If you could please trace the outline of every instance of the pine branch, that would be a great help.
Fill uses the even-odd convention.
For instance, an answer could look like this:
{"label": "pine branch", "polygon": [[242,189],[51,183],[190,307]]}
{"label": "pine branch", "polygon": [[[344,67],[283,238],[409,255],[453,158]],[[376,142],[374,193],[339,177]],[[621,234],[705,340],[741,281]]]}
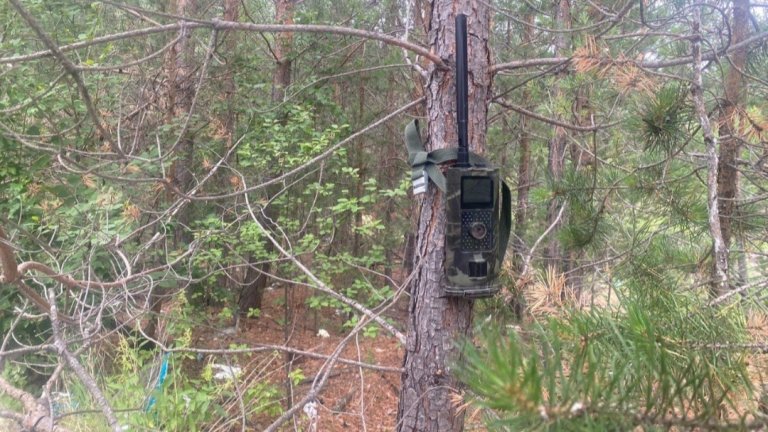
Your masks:
{"label": "pine branch", "polygon": [[[548,58],[539,58],[518,60],[497,64],[491,67],[491,73],[494,74],[502,71],[542,66],[550,66],[570,63],[573,57],[550,57]],[[731,45],[725,49],[709,51],[701,56],[701,61],[711,61],[728,54],[735,50],[763,41],[768,38],[768,31],[756,34],[740,43]],[[684,57],[655,61],[643,61],[639,62],[629,61],[628,62],[642,68],[651,69],[660,69],[675,66],[679,66],[694,63],[693,55]]]}

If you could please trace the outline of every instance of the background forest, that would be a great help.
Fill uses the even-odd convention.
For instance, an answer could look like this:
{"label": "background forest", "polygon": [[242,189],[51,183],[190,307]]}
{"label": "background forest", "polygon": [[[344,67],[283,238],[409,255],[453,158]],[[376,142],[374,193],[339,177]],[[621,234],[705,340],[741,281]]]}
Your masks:
{"label": "background forest", "polygon": [[[766,271],[768,248],[768,4],[757,1],[487,0],[195,0],[143,1],[10,0],[0,4],[0,414],[0,429],[59,431],[130,430],[516,430],[762,430],[768,425]],[[470,55],[479,53],[480,63],[469,63],[473,149],[496,161],[513,193],[513,227],[499,296],[479,301],[422,298],[418,290],[433,249],[425,221],[438,191],[414,197],[402,128],[419,117],[431,146],[445,146],[436,126],[454,134],[455,106],[443,109],[439,97],[452,88],[453,17],[460,8],[469,16]],[[435,325],[422,335],[412,326],[422,306],[455,311],[460,330]],[[419,360],[414,345],[430,338],[440,343],[436,360]],[[406,381],[426,370],[430,376],[413,387]],[[436,111],[448,118],[438,126]]]}

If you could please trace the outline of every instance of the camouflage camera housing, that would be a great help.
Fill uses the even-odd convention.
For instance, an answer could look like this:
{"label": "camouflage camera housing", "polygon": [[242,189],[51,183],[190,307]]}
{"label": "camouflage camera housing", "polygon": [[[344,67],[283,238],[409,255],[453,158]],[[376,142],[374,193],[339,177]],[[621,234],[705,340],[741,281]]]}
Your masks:
{"label": "camouflage camera housing", "polygon": [[498,280],[499,268],[499,225],[501,213],[500,206],[500,181],[498,169],[483,167],[450,167],[446,173],[446,192],[445,197],[446,221],[445,244],[445,295],[474,298],[493,296],[499,289]]}

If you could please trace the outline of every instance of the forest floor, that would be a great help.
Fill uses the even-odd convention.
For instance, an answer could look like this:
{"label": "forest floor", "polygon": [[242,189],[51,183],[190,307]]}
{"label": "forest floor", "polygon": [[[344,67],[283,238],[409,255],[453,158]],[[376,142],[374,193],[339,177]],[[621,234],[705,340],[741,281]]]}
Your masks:
{"label": "forest floor", "polygon": [[[222,336],[210,333],[210,329],[197,330],[193,345],[198,347],[222,348],[232,343],[241,346],[284,345],[300,350],[329,356],[350,332],[343,325],[345,318],[330,309],[312,309],[307,304],[307,298],[313,293],[308,289],[294,287],[291,297],[286,297],[284,288],[266,291],[260,318],[242,320],[237,335]],[[395,430],[401,377],[400,372],[370,370],[336,362],[317,403],[318,421],[316,431],[390,431]],[[248,380],[267,380],[285,394],[289,369],[300,376],[292,389],[294,402],[304,397],[325,360],[298,355],[292,357],[272,352],[237,359],[249,374]],[[339,358],[391,368],[402,368],[404,348],[395,338],[382,330],[374,337],[365,337],[362,332],[346,344]],[[766,385],[765,372],[768,368],[768,356],[750,353],[747,357],[748,374],[757,390]],[[766,340],[768,336],[768,316],[761,313],[748,314],[747,329],[754,340]],[[401,332],[406,333],[408,297],[404,296],[385,315]],[[309,431],[309,417],[300,410],[293,419],[282,426],[281,431]],[[476,411],[471,408],[466,417],[465,431],[487,431]],[[275,419],[276,415],[272,413],[251,418],[247,430],[261,431]],[[754,409],[754,401],[734,395],[738,411]],[[723,414],[738,423],[738,416],[732,406]],[[230,410],[232,418],[237,417],[239,408],[233,404]],[[283,409],[292,404],[284,397],[281,401]],[[216,430],[240,430],[240,423],[231,427]],[[322,330],[328,333],[327,338],[320,335]]]}
{"label": "forest floor", "polygon": [[[332,310],[310,309],[305,301],[311,293],[295,287],[287,299],[284,289],[267,290],[260,316],[252,319],[242,319],[235,335],[216,334],[209,329],[198,329],[193,336],[195,347],[220,348],[235,344],[239,346],[284,345],[300,350],[330,356],[350,331],[342,326],[346,319]],[[399,372],[371,370],[337,362],[319,396],[317,406],[317,431],[390,431],[395,429],[401,376]],[[294,403],[306,395],[325,359],[271,352],[237,358],[243,367],[247,382],[262,382],[266,380],[286,394],[289,370],[297,384],[292,389]],[[362,331],[348,342],[339,358],[393,368],[402,367],[404,349],[397,339],[382,330],[374,337],[364,336]],[[401,331],[405,332],[407,297],[403,296],[400,302],[386,314]],[[309,418],[305,412],[299,411],[292,421],[287,422],[281,430],[309,430]],[[261,430],[275,419],[275,415],[263,415],[255,419],[257,423],[248,425],[250,430]],[[291,404],[285,397],[282,401],[283,409]],[[236,415],[237,406],[231,414]]]}

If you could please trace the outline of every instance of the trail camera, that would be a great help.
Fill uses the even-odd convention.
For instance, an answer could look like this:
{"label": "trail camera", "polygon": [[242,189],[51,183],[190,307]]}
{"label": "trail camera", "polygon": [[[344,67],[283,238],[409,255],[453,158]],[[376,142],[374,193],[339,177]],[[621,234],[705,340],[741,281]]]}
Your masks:
{"label": "trail camera", "polygon": [[[511,194],[508,186],[503,183],[497,169],[485,159],[468,151],[468,133],[467,129],[468,111],[466,16],[458,15],[456,19],[456,70],[458,147],[437,149],[431,152],[426,151],[421,141],[417,120],[412,121],[405,129],[405,139],[412,171],[413,191],[414,195],[426,192],[431,182],[443,192],[446,221],[443,295],[473,298],[488,297],[498,292],[498,277],[508,241],[511,224]],[[444,173],[437,165],[456,160],[455,164]]]}
{"label": "trail camera", "polygon": [[498,170],[494,168],[472,167],[451,167],[446,174],[446,200],[445,265],[446,283],[445,294],[454,296],[481,297],[493,295],[498,289],[497,281],[500,249],[500,195]]}
{"label": "trail camera", "polygon": [[445,236],[445,294],[451,296],[474,297],[488,297],[498,291],[497,279],[508,236],[502,240],[500,229],[502,224],[501,200],[502,202],[501,185],[498,169],[488,166],[470,164],[468,148],[468,133],[467,129],[468,107],[466,15],[458,15],[456,19],[456,77],[458,144],[456,165],[448,169],[446,173],[445,209],[447,222]]}

